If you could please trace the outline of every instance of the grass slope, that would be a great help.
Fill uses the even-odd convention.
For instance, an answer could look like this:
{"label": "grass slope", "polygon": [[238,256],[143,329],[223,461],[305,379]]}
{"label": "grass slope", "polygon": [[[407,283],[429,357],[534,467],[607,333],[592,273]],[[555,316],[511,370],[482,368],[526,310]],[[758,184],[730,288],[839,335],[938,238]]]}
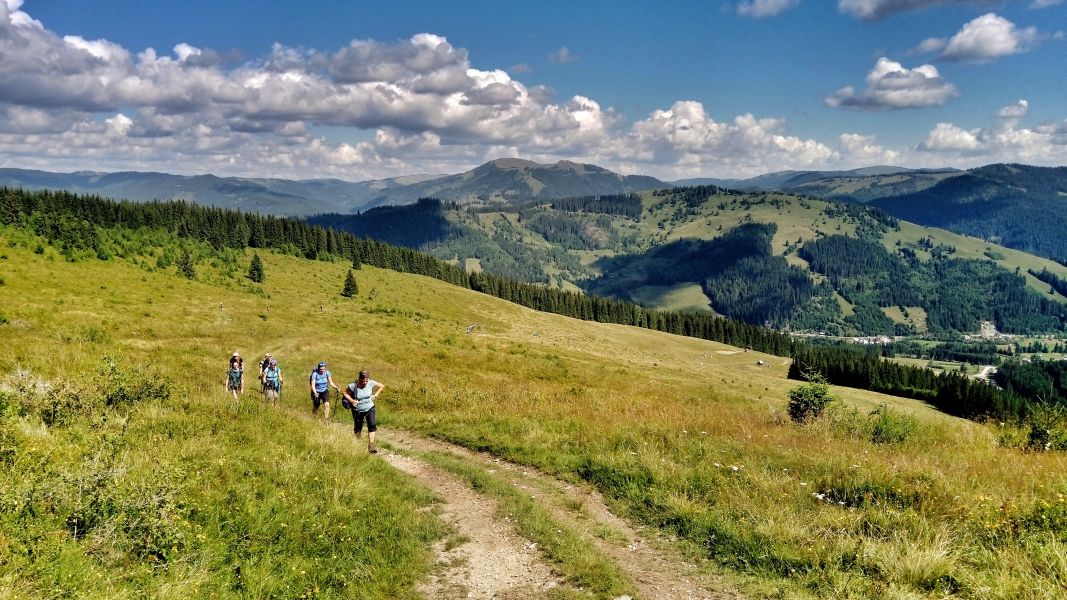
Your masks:
{"label": "grass slope", "polygon": [[[50,247],[35,255],[30,242],[14,249],[0,244],[0,308],[8,322],[0,327],[0,367],[7,390],[23,381],[84,383],[87,399],[104,354],[134,374],[157,372],[174,381],[171,399],[85,415],[71,425],[46,427],[32,415],[5,415],[2,441],[13,450],[0,478],[0,596],[205,596],[209,595],[403,597],[414,595],[414,581],[429,570],[428,544],[447,533],[423,508],[433,499],[406,479],[304,417],[309,404],[300,386],[313,363],[326,359],[339,383],[364,368],[389,387],[379,403],[382,430],[403,426],[596,486],[621,512],[679,537],[690,551],[740,578],[742,587],[758,596],[1044,598],[1062,594],[1067,575],[1067,461],[1062,455],[1024,454],[999,447],[992,429],[945,416],[920,403],[852,390],[834,390],[857,411],[798,428],[785,415],[787,361],[710,342],[538,313],[438,281],[366,267],[356,272],[361,294],[352,301],[338,296],[348,265],[321,263],[261,252],[267,277],[263,293],[240,281],[210,285],[178,279],[171,269],[134,268],[123,261],[64,263]],[[262,410],[249,400],[238,415],[229,409],[221,388],[225,358],[236,348],[252,360],[268,350],[281,360],[289,385],[279,410]],[[873,444],[863,431],[867,413],[883,403],[917,418],[916,432],[901,444]],[[99,511],[97,528],[75,538],[68,520],[87,508]]]}

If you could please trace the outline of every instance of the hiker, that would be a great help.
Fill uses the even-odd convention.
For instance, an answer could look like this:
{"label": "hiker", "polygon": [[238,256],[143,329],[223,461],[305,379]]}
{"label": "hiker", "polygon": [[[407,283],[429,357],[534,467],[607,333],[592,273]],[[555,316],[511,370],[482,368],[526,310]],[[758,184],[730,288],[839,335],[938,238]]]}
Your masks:
{"label": "hiker", "polygon": [[354,431],[356,438],[360,440],[364,419],[366,419],[368,435],[368,449],[370,453],[378,453],[375,443],[376,421],[376,414],[374,401],[386,386],[369,378],[367,371],[359,371],[358,380],[348,385],[343,393],[345,407],[351,409],[354,423]]}
{"label": "hiker", "polygon": [[313,414],[317,414],[320,405],[324,405],[324,415],[327,422],[330,417],[329,388],[332,387],[339,392],[340,389],[333,380],[330,372],[326,370],[326,362],[319,362],[316,369],[312,371],[309,381],[312,403],[313,401]]}
{"label": "hiker", "polygon": [[279,365],[276,359],[271,358],[263,372],[263,390],[265,401],[269,402],[273,405],[276,405],[280,394],[281,387],[284,382]]}
{"label": "hiker", "polygon": [[225,384],[226,391],[232,394],[235,401],[238,399],[238,393],[243,394],[244,390],[243,369],[243,365],[236,353],[232,359],[231,357],[230,367],[227,373]]}
{"label": "hiker", "polygon": [[239,352],[235,351],[232,355],[229,361],[230,368],[232,369],[235,364],[238,364],[243,371],[243,358],[240,357]]}
{"label": "hiker", "polygon": [[264,374],[270,363],[272,356],[270,352],[266,352],[263,359],[259,362],[259,371],[258,378],[264,385],[264,392],[266,391],[264,378]]}

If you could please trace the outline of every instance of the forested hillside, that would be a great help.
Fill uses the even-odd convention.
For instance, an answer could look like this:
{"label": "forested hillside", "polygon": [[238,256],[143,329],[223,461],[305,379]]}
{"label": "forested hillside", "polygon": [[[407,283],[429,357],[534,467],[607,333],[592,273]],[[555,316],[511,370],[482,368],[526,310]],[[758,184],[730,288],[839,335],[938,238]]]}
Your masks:
{"label": "forested hillside", "polygon": [[998,164],[974,169],[958,176],[949,178],[928,189],[909,194],[889,196],[875,200],[870,203],[902,219],[924,225],[943,228],[989,240],[1008,247],[1059,260],[1067,260],[1067,240],[1063,234],[1067,229],[1067,167],[1050,168],[1019,165]]}
{"label": "forested hillside", "polygon": [[636,301],[647,307],[707,311],[781,329],[842,334],[932,334],[941,336],[978,330],[982,322],[991,322],[1001,331],[1020,333],[1055,332],[1064,328],[1067,298],[1050,277],[1067,277],[1067,267],[977,240],[903,222],[878,209],[780,193],[747,193],[706,186],[621,195],[596,196],[504,205],[463,207],[427,199],[405,207],[383,207],[352,216],[322,215],[312,222],[415,248],[464,268],[567,289],[578,286],[591,293]]}

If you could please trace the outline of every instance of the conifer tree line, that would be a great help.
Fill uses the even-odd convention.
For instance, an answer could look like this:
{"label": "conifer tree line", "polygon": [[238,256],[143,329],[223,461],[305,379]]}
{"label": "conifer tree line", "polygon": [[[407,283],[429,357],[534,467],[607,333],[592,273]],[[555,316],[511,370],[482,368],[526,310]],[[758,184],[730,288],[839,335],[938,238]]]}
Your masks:
{"label": "conifer tree line", "polygon": [[96,228],[163,229],[188,238],[206,240],[217,249],[267,248],[320,261],[348,257],[354,265],[362,264],[430,277],[491,295],[537,310],[606,323],[619,323],[715,341],[781,356],[790,356],[796,343],[789,336],[770,329],[712,315],[647,310],[624,301],[563,291],[482,273],[470,273],[427,254],[311,224],[296,219],[245,213],[233,210],[201,206],[182,201],[139,203],[106,199],[95,195],[79,195],[63,191],[28,191],[0,187],[0,224],[28,226],[55,245],[96,243]]}
{"label": "conifer tree line", "polygon": [[808,344],[798,346],[788,373],[789,378],[805,379],[809,373],[820,373],[832,384],[863,389],[926,401],[945,413],[969,419],[991,418],[1021,422],[1027,417],[1031,405],[1030,401],[1012,392],[1002,390],[984,381],[972,379],[961,373],[947,372],[936,374],[931,369],[900,364],[882,359],[880,350],[845,345],[821,346]]}
{"label": "conifer tree line", "polygon": [[552,200],[550,205],[553,209],[568,212],[583,212],[625,216],[631,219],[640,220],[642,213],[642,205],[640,196],[632,194],[585,196]]}
{"label": "conifer tree line", "polygon": [[1067,296],[1067,279],[1062,278],[1044,268],[1040,271],[1036,271],[1028,268],[1027,272],[1048,285],[1054,290],[1062,295]]}

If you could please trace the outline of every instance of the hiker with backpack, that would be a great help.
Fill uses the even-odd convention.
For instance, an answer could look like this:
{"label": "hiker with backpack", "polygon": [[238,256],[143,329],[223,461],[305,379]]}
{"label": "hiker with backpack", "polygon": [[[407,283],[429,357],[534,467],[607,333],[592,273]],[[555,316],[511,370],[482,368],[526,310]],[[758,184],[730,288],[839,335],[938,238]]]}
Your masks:
{"label": "hiker with backpack", "polygon": [[264,371],[268,368],[270,360],[273,358],[270,352],[266,352],[263,359],[259,362],[259,373],[258,377],[261,382],[264,377]]}
{"label": "hiker with backpack", "polygon": [[351,410],[354,423],[354,432],[357,440],[361,438],[364,419],[367,423],[368,439],[368,449],[370,453],[378,453],[375,443],[376,421],[376,414],[374,400],[378,397],[385,386],[380,383],[370,379],[367,371],[359,371],[358,380],[348,385],[343,392],[343,406]]}
{"label": "hiker with backpack", "polygon": [[284,382],[279,365],[276,359],[270,358],[267,365],[262,374],[263,390],[265,401],[269,402],[273,405],[276,405],[280,394],[281,387]]}
{"label": "hiker with backpack", "polygon": [[230,366],[225,381],[225,388],[228,393],[232,393],[234,401],[238,400],[238,393],[243,394],[244,390],[243,367],[243,362],[236,351],[230,361]]}
{"label": "hiker with backpack", "polygon": [[312,371],[309,380],[311,394],[311,398],[313,403],[313,414],[317,414],[320,405],[324,406],[324,416],[328,422],[330,417],[329,388],[331,387],[340,392],[340,387],[336,385],[330,372],[326,370],[326,362],[319,362],[316,369]]}
{"label": "hiker with backpack", "polygon": [[261,385],[261,391],[265,397],[267,394],[267,387],[264,375],[269,365],[272,356],[270,352],[267,352],[259,363],[258,368],[259,368],[258,379]]}

